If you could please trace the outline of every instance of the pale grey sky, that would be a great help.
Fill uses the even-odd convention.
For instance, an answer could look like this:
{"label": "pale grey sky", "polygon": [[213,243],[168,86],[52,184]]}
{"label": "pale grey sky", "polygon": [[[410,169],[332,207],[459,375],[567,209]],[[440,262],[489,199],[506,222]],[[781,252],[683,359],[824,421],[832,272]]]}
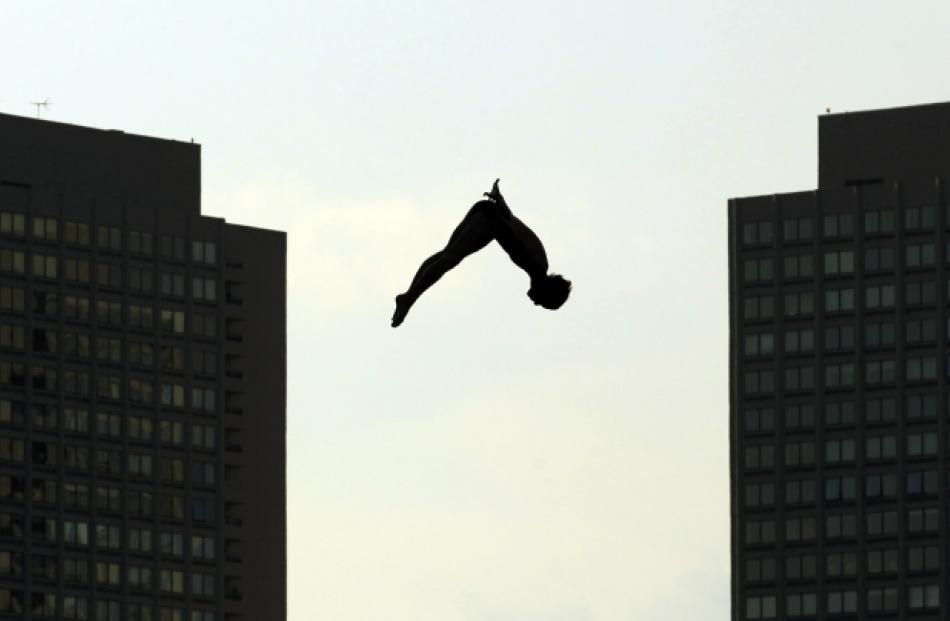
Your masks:
{"label": "pale grey sky", "polygon": [[[289,608],[291,621],[607,621],[729,618],[726,201],[728,197],[809,189],[816,185],[817,114],[947,100],[950,8],[946,2],[497,2],[403,0],[399,2],[2,2],[0,112],[33,115],[29,101],[51,97],[50,119],[202,143],[205,214],[289,231]],[[536,309],[524,295],[528,282],[495,246],[471,258],[421,299],[399,331],[388,327],[393,295],[404,288],[420,261],[442,245],[459,218],[497,176],[514,210],[543,237],[553,268],[575,281],[575,295],[557,314]]]}

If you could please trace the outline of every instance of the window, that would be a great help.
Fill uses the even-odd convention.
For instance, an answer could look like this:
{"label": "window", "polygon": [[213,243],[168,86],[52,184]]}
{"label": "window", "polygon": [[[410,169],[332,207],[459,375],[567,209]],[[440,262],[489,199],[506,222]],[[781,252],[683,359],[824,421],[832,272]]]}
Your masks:
{"label": "window", "polygon": [[896,496],[897,490],[897,481],[896,474],[887,474],[878,473],[865,475],[865,498],[892,498]]}
{"label": "window", "polygon": [[865,287],[865,308],[872,310],[886,308],[893,308],[895,304],[895,286],[892,284],[874,285]]}
{"label": "window", "polygon": [[131,476],[146,477],[151,477],[152,473],[152,456],[148,454],[144,454],[130,453],[128,456],[128,471]]}
{"label": "window", "polygon": [[103,512],[120,513],[122,509],[121,504],[122,493],[120,489],[111,487],[101,486],[97,486],[95,490],[96,494],[96,506],[98,510]]}
{"label": "window", "polygon": [[825,419],[825,425],[829,427],[842,426],[850,426],[855,424],[855,409],[853,401],[833,401],[825,403],[824,409]]}
{"label": "window", "polygon": [[184,386],[179,384],[171,383],[163,383],[161,387],[161,404],[167,406],[180,407],[184,407]]}
{"label": "window", "polygon": [[908,532],[915,534],[930,533],[937,533],[939,530],[939,509],[935,507],[934,508],[916,509],[907,510],[907,526]]}
{"label": "window", "polygon": [[785,242],[808,241],[812,240],[813,220],[809,217],[803,217],[801,218],[791,218],[783,220],[783,238]]}
{"label": "window", "polygon": [[937,395],[909,395],[906,400],[905,414],[907,418],[911,419],[926,418],[935,418],[937,415]]}
{"label": "window", "polygon": [[51,279],[55,279],[57,274],[57,257],[52,255],[33,254],[33,276]]}
{"label": "window", "polygon": [[184,287],[185,278],[183,274],[167,273],[161,273],[161,291],[163,295],[181,297],[185,296]]}
{"label": "window", "polygon": [[89,225],[84,223],[67,221],[65,225],[65,241],[70,244],[83,245],[89,245],[90,241],[90,236]]}
{"label": "window", "polygon": [[825,441],[825,462],[831,464],[849,462],[853,462],[855,458],[855,444],[853,439],[834,439]]}
{"label": "window", "polygon": [[[203,241],[192,241],[192,260],[198,263],[204,263],[212,265],[216,263],[216,246],[215,242]],[[753,243],[770,244],[772,241],[772,226],[770,222],[756,224],[756,242],[750,242],[746,241],[745,243]]]}
{"label": "window", "polygon": [[867,610],[871,612],[884,611],[895,611],[898,607],[897,587],[890,587],[886,588],[868,589]]}
{"label": "window", "polygon": [[866,459],[871,460],[892,459],[896,458],[896,437],[891,434],[886,436],[875,436],[866,438],[865,443],[865,455]]}
{"label": "window", "polygon": [[[210,411],[214,411],[216,401],[214,388],[196,387],[192,388],[192,407],[198,410]],[[802,369],[801,377],[805,376],[804,369]]]}
{"label": "window", "polygon": [[25,330],[23,326],[4,324],[0,323],[0,348],[22,351],[25,346]]}
{"label": "window", "polygon": [[4,286],[0,288],[0,310],[20,313],[24,312],[25,306],[25,302],[24,289],[17,287],[12,287]]}
{"label": "window", "polygon": [[132,304],[128,306],[129,314],[129,323],[130,327],[148,330],[152,329],[153,325],[153,314],[151,306],[136,305]]}
{"label": "window", "polygon": [[852,387],[854,384],[854,363],[838,363],[836,364],[830,364],[825,366],[825,388],[835,388]]}
{"label": "window", "polygon": [[809,291],[802,291],[798,292],[788,293],[784,295],[784,313],[786,317],[791,317],[807,315],[814,313],[814,294]]}
{"label": "window", "polygon": [[911,319],[906,322],[905,336],[908,345],[912,345],[936,342],[936,319]]}
{"label": "window", "polygon": [[916,471],[908,472],[906,476],[906,493],[908,496],[931,495],[936,495],[938,486],[937,473],[935,470],[925,470],[923,471]]}
{"label": "window", "polygon": [[839,289],[832,289],[824,291],[825,301],[825,312],[845,312],[854,310],[854,288],[841,288]]}
{"label": "window", "polygon": [[787,256],[783,259],[784,268],[783,272],[786,279],[799,278],[811,278],[813,275],[813,259],[812,255],[808,254],[807,255]]}
{"label": "window", "polygon": [[856,613],[857,609],[857,591],[833,591],[827,593],[827,612],[830,614]]}
{"label": "window", "polygon": [[816,498],[815,493],[815,482],[812,480],[794,480],[785,482],[785,504],[803,504],[814,503]]}
{"label": "window", "polygon": [[895,255],[893,247],[871,247],[864,250],[864,270],[869,273],[878,272],[889,272],[894,270],[895,266]]}
{"label": "window", "polygon": [[809,403],[792,403],[785,406],[785,429],[790,431],[795,430],[806,430],[815,428],[815,408],[813,404]]}
{"label": "window", "polygon": [[906,231],[918,231],[933,230],[935,227],[935,206],[908,207],[904,211],[904,227]]}
{"label": "window", "polygon": [[193,535],[191,545],[191,555],[193,559],[212,561],[215,559],[215,540],[213,536],[203,536]]}
{"label": "window", "polygon": [[[814,390],[814,368],[810,366],[804,367],[786,368],[784,374],[784,391]],[[206,410],[211,408],[202,408]]]}
{"label": "window", "polygon": [[938,448],[937,432],[923,432],[921,433],[914,433],[906,435],[906,448],[908,457],[933,456],[937,454]]}
{"label": "window", "polygon": [[816,556],[809,554],[804,555],[786,555],[785,570],[786,578],[790,580],[813,580],[816,576]]}
{"label": "window", "polygon": [[824,499],[827,501],[850,501],[855,499],[856,489],[855,477],[834,477],[826,478],[824,482]]}
{"label": "window", "polygon": [[744,319],[771,319],[773,316],[773,300],[772,296],[751,296],[744,299]]}
{"label": "window", "polygon": [[785,538],[786,542],[790,542],[811,541],[815,539],[816,530],[814,517],[794,517],[786,519]]}
{"label": "window", "polygon": [[905,248],[905,265],[908,269],[931,268],[936,264],[936,254],[935,245],[932,241],[927,243],[913,244],[908,244]]}
{"label": "window", "polygon": [[5,235],[24,236],[25,232],[25,222],[24,215],[7,212],[0,212],[0,233]]}
{"label": "window", "polygon": [[825,532],[827,537],[835,539],[848,538],[854,538],[857,536],[856,519],[856,515],[851,512],[846,514],[834,514],[826,516],[826,527]]}
{"label": "window", "polygon": [[148,233],[133,231],[129,231],[129,248],[130,252],[136,254],[151,255],[153,251],[152,234]]}
{"label": "window", "polygon": [[129,378],[129,400],[133,402],[148,404],[153,402],[153,386],[152,381],[138,378]]}
{"label": "window", "polygon": [[129,288],[133,291],[148,293],[152,293],[152,270],[145,268],[129,267]]}
{"label": "window", "polygon": [[185,465],[184,460],[172,458],[162,457],[160,461],[160,475],[163,481],[180,483],[184,482],[185,474]]}
{"label": "window", "polygon": [[890,234],[894,232],[894,210],[880,210],[878,211],[871,211],[865,212],[865,234],[869,235]]}
{"label": "window", "polygon": [[775,423],[775,411],[769,407],[762,409],[754,409],[746,410],[744,416],[744,428],[747,433],[770,432],[774,431]]}
{"label": "window", "polygon": [[154,348],[152,344],[143,342],[131,341],[129,344],[129,362],[134,365],[146,367],[152,367],[154,360]]}
{"label": "window", "polygon": [[[747,447],[745,450],[745,460],[746,468],[754,469],[759,468],[772,468],[774,465],[774,447],[770,445]],[[211,425],[192,424],[192,447],[213,450],[216,446],[216,429]]]}
{"label": "window", "polygon": [[[194,484],[211,486],[215,485],[216,475],[215,463],[208,462],[193,461],[191,464],[191,480]],[[774,505],[775,500],[774,489],[774,484],[770,483],[764,483],[757,485],[752,485],[757,489],[753,492],[754,498],[750,499],[748,494],[746,500],[747,506],[765,506]],[[749,494],[749,485],[745,491]],[[754,502],[758,504],[748,504]]]}
{"label": "window", "polygon": [[911,357],[906,359],[906,377],[907,381],[931,381],[936,379],[936,358],[933,356],[925,356],[923,357]]}
{"label": "window", "polygon": [[101,361],[117,363],[121,363],[122,359],[122,340],[117,338],[100,337],[96,339],[96,344],[97,359]]}
{"label": "window", "polygon": [[814,351],[814,330],[810,328],[805,329],[791,330],[786,331],[784,340],[786,353],[802,353]]}
{"label": "window", "polygon": [[[772,242],[772,222],[759,222],[757,223],[745,223],[743,226],[743,243],[747,245],[764,244],[768,244]],[[204,249],[201,242],[193,242],[193,259],[197,261],[202,260],[198,257],[204,257]]]}
{"label": "window", "polygon": [[167,235],[163,235],[160,239],[161,247],[161,254],[163,258],[181,261],[185,261],[185,248],[184,239]]}
{"label": "window", "polygon": [[97,284],[103,288],[122,289],[122,271],[120,265],[101,262],[97,266]]}
{"label": "window", "polygon": [[[194,336],[214,339],[216,334],[216,327],[217,323],[214,315],[199,313],[194,313],[192,316],[193,325],[192,330]],[[771,299],[769,303],[771,304]]]}
{"label": "window", "polygon": [[894,347],[896,330],[894,322],[876,322],[865,324],[865,345],[869,347]]}
{"label": "window", "polygon": [[118,325],[122,324],[122,306],[120,302],[112,302],[105,300],[99,300],[96,305],[97,313],[97,319],[100,323]]}
{"label": "window", "polygon": [[51,241],[57,241],[57,220],[54,218],[50,218],[34,216],[33,221],[33,234],[35,238]]}
{"label": "window", "polygon": [[[170,345],[163,345],[161,348],[161,365],[163,370],[184,372],[184,348]],[[746,350],[748,356],[751,348],[758,355],[760,346],[771,350],[772,334],[765,335],[750,335],[746,337]]]}
{"label": "window", "polygon": [[181,422],[164,420],[160,422],[160,438],[163,443],[177,445],[183,445],[183,427]]}
{"label": "window", "polygon": [[747,559],[745,565],[745,578],[746,582],[771,581],[775,579],[775,558],[754,558],[752,559]]}
{"label": "window", "polygon": [[938,552],[939,548],[936,546],[917,546],[908,548],[907,553],[907,563],[909,571],[931,571],[939,569],[939,556]]}
{"label": "window", "polygon": [[744,262],[744,282],[749,283],[768,281],[773,278],[772,258],[759,258],[757,259],[746,259]]}
{"label": "window", "polygon": [[[90,309],[90,305],[88,297],[82,296],[77,296],[67,295],[63,297],[63,314],[68,319],[74,319],[84,321],[89,320]],[[51,313],[55,315],[55,308]],[[52,303],[55,305],[55,296]]]}
{"label": "window", "polygon": [[129,428],[128,433],[130,439],[146,442],[151,442],[153,435],[153,424],[150,418],[135,416],[128,417]]}
{"label": "window", "polygon": [[[866,514],[867,528],[866,532],[870,536],[888,536],[897,534],[897,513],[894,511],[885,511],[881,512],[870,512]],[[895,556],[894,571],[898,570]]]}
{"label": "window", "polygon": [[853,216],[850,214],[837,214],[835,215],[826,215],[823,220],[823,230],[825,238],[848,237],[853,236]]}
{"label": "window", "polygon": [[[769,393],[774,393],[774,372],[769,370],[746,371],[744,386],[746,395]],[[163,404],[165,396],[163,385]],[[183,404],[183,396],[182,398],[182,406]]]}
{"label": "window", "polygon": [[163,330],[180,334],[184,333],[184,311],[175,311],[167,309],[162,309],[161,314],[161,321]]}
{"label": "window", "polygon": [[896,382],[896,362],[893,360],[873,360],[865,363],[865,383],[869,385],[890,384]]}
{"label": "window", "polygon": [[940,607],[940,587],[936,584],[931,585],[913,585],[908,587],[908,606],[911,610],[922,609],[935,609]]}
{"label": "window", "polygon": [[932,305],[936,303],[936,283],[932,281],[917,281],[907,283],[905,287],[905,300],[908,305],[916,306],[923,305]]}
{"label": "window", "polygon": [[118,252],[122,251],[122,232],[119,228],[100,225],[97,229],[97,244],[100,249],[110,250]]}
{"label": "window", "polygon": [[216,299],[216,283],[215,279],[207,278],[194,277],[192,281],[193,282],[192,295],[194,299],[210,302],[214,302]]}
{"label": "window", "polygon": [[824,275],[837,275],[852,274],[854,271],[854,255],[853,251],[833,251],[824,253]]}
{"label": "window", "polygon": [[0,271],[24,274],[24,252],[4,248],[0,250]]}
{"label": "window", "polygon": [[893,397],[869,398],[864,405],[864,420],[870,423],[881,423],[893,421],[897,419],[897,402]]}
{"label": "window", "polygon": [[790,467],[809,466],[813,466],[815,462],[815,447],[814,442],[790,442],[785,444],[785,466]]}
{"label": "window", "polygon": [[84,284],[89,283],[90,277],[89,263],[88,260],[69,257],[65,259],[65,263],[64,276],[66,281]]}
{"label": "window", "polygon": [[852,350],[854,347],[854,327],[849,325],[837,326],[826,327],[824,332],[825,336],[824,343],[826,351],[833,351]]}

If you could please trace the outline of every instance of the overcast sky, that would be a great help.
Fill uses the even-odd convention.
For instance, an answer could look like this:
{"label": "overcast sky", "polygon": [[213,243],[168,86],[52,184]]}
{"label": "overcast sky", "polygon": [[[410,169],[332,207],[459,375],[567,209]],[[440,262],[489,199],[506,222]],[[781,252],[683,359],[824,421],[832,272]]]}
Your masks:
{"label": "overcast sky", "polygon": [[[727,198],[816,187],[818,114],[950,100],[948,2],[837,2],[428,1],[344,2],[32,2],[0,2],[1,112],[35,116],[28,102],[50,97],[52,120],[202,143],[204,214],[289,232],[288,388],[289,606],[291,621],[576,621],[728,619],[729,607],[727,236]],[[393,296],[405,288],[420,261],[443,245],[456,222],[497,176],[513,210],[543,238],[552,268],[574,281],[574,295],[558,313],[535,308],[525,296],[529,281],[494,244],[466,261],[420,300],[399,330],[389,328]]]}

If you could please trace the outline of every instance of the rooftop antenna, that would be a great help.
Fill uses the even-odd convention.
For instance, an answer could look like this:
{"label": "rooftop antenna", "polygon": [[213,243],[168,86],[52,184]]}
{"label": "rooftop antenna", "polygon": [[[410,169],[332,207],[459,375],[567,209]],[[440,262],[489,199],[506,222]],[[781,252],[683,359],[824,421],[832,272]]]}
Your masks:
{"label": "rooftop antenna", "polygon": [[31,102],[31,106],[32,105],[36,106],[37,110],[37,118],[40,119],[40,112],[41,108],[48,109],[52,104],[48,97],[41,102]]}

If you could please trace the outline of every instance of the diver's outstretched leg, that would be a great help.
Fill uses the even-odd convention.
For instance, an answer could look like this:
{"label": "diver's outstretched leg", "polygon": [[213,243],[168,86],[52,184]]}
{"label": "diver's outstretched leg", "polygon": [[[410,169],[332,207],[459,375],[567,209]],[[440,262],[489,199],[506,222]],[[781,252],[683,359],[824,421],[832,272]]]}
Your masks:
{"label": "diver's outstretched leg", "polygon": [[473,209],[466,216],[453,233],[444,249],[434,254],[423,262],[415,275],[409,288],[405,293],[396,296],[396,309],[392,317],[392,326],[397,327],[403,322],[411,307],[421,295],[448,271],[458,265],[464,258],[486,246],[494,237],[494,224],[481,213]]}

